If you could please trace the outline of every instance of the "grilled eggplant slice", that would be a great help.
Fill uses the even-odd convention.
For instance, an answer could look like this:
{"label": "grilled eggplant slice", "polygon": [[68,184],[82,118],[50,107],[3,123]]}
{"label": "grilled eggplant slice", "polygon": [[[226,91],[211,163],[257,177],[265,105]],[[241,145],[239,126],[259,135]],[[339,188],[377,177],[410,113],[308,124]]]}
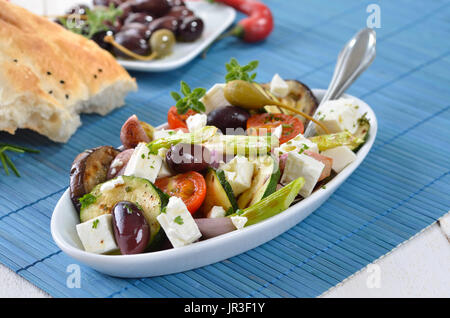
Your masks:
{"label": "grilled eggplant slice", "polygon": [[[270,93],[270,83],[264,84],[262,86],[265,90],[272,98],[277,100],[283,103],[307,114],[313,116],[318,106],[318,102],[312,91],[310,90],[308,86],[299,81],[295,80],[286,80],[289,86],[289,93],[286,97],[282,98],[277,98]],[[279,108],[275,106],[268,105],[265,108],[267,112],[272,113],[284,113],[296,116],[301,120],[305,126],[309,121],[305,118],[289,111],[284,109]]]}
{"label": "grilled eggplant slice", "polygon": [[112,161],[119,154],[118,150],[110,146],[103,146],[87,150],[77,156],[73,162],[70,174],[70,193],[71,199],[78,212],[81,206],[79,199],[87,193],[91,192],[95,186],[107,180],[107,174]]}

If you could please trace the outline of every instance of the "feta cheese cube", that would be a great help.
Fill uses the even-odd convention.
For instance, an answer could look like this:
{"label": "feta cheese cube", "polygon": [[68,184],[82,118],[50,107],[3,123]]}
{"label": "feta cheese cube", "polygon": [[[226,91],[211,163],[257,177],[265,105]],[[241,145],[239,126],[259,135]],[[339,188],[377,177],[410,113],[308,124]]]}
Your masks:
{"label": "feta cheese cube", "polygon": [[270,85],[270,92],[274,95],[279,98],[283,98],[287,96],[289,93],[289,87],[288,83],[283,80],[279,75],[280,74],[275,74],[272,79]]}
{"label": "feta cheese cube", "polygon": [[328,149],[320,153],[323,155],[329,157],[333,159],[332,165],[332,169],[337,173],[341,172],[342,170],[356,159],[356,155],[349,147],[345,146],[341,146],[329,149]]}
{"label": "feta cheese cube", "polygon": [[[353,134],[357,130],[358,124],[358,119],[360,117],[358,109],[359,107],[355,99],[348,98],[343,98],[336,100],[330,100],[324,103],[317,114],[317,119],[324,124],[331,133],[335,133],[347,130]],[[320,134],[325,133],[321,127],[315,125],[316,132]]]}
{"label": "feta cheese cube", "polygon": [[241,156],[237,156],[227,163],[219,165],[224,172],[225,177],[231,186],[233,191],[234,195],[237,196],[246,190],[250,188],[253,176],[254,168],[254,164],[248,160],[248,158]]}
{"label": "feta cheese cube", "polygon": [[285,185],[294,180],[302,176],[305,180],[305,183],[299,192],[300,195],[304,197],[308,197],[312,192],[321,175],[325,165],[321,162],[309,156],[304,154],[300,154],[296,152],[289,152],[287,157],[284,171],[280,182]]}
{"label": "feta cheese cube", "polygon": [[187,129],[188,127],[189,132],[193,132],[198,130],[206,126],[207,122],[207,115],[205,114],[196,114],[189,116],[186,121]]}
{"label": "feta cheese cube", "polygon": [[208,113],[217,108],[230,105],[230,104],[224,95],[224,89],[226,84],[218,83],[217,83],[207,91],[205,95],[199,100],[205,105],[206,113]]}
{"label": "feta cheese cube", "polygon": [[312,151],[317,153],[319,152],[318,145],[310,140],[306,138],[301,134],[298,134],[297,136],[276,148],[274,150],[275,154],[279,156],[286,153],[291,152],[302,152],[306,150]]}
{"label": "feta cheese cube", "polygon": [[162,159],[160,156],[151,154],[149,153],[149,149],[145,143],[139,143],[135,149],[126,167],[124,174],[126,176],[132,176],[144,178],[152,182],[155,181],[161,168],[162,163]]}
{"label": "feta cheese cube", "polygon": [[238,230],[239,230],[245,227],[246,222],[247,224],[248,219],[247,217],[237,216],[232,216],[230,218],[233,224],[236,228]]}
{"label": "feta cheese cube", "polygon": [[76,225],[76,230],[85,250],[92,253],[101,254],[111,252],[118,249],[115,239],[112,224],[112,214],[103,214],[103,215],[80,224]]}
{"label": "feta cheese cube", "polygon": [[210,218],[215,218],[224,217],[226,216],[226,212],[222,206],[215,206],[207,213],[207,217]]}
{"label": "feta cheese cube", "polygon": [[196,241],[201,237],[201,233],[195,221],[184,203],[180,198],[171,196],[164,212],[158,215],[157,219],[167,236],[173,247],[176,248],[188,245]]}

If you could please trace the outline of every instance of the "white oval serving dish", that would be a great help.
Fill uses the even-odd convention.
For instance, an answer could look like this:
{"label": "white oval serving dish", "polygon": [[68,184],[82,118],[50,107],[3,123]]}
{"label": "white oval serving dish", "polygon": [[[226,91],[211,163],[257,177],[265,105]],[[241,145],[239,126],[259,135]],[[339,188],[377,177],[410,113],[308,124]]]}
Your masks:
{"label": "white oval serving dish", "polygon": [[[101,255],[85,252],[76,232],[76,226],[79,222],[78,214],[74,208],[70,199],[69,190],[66,190],[58,202],[54,210],[51,221],[51,233],[56,244],[66,253],[75,259],[98,271],[112,276],[132,278],[156,276],[185,271],[207,265],[227,259],[256,247],[276,237],[297,224],[323,204],[333,193],[353,172],[362,162],[370,150],[376,137],[377,129],[377,121],[373,110],[364,102],[352,96],[344,95],[344,97],[355,98],[359,102],[361,113],[366,113],[371,125],[368,141],[357,151],[357,159],[332,179],[327,185],[325,189],[319,189],[307,198],[297,203],[278,215],[254,225],[210,239],[179,248],[149,253],[133,255]],[[316,89],[312,91],[319,100],[323,97],[325,90]]]}

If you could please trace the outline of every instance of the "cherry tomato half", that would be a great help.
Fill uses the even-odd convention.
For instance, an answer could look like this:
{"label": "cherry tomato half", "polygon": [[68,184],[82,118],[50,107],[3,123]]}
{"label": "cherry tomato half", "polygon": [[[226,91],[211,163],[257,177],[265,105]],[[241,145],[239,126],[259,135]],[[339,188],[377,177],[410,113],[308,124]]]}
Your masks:
{"label": "cherry tomato half", "polygon": [[187,128],[186,121],[186,119],[190,116],[195,114],[195,111],[194,111],[190,109],[184,114],[179,114],[176,107],[174,106],[173,106],[169,109],[168,114],[168,120],[169,128],[172,129],[183,128]]}
{"label": "cherry tomato half", "polygon": [[206,183],[204,177],[198,172],[191,171],[186,173],[180,174],[170,177],[166,177],[155,180],[155,185],[162,191],[170,196],[175,196],[181,198],[185,204],[190,213],[193,214],[200,208],[206,196]]}
{"label": "cherry tomato half", "polygon": [[264,114],[259,114],[253,115],[248,119],[247,124],[248,135],[262,135],[271,131],[280,125],[283,127],[281,137],[279,141],[281,145],[282,144],[288,141],[296,136],[300,133],[304,133],[304,126],[301,120],[296,117],[286,114],[262,113]]}

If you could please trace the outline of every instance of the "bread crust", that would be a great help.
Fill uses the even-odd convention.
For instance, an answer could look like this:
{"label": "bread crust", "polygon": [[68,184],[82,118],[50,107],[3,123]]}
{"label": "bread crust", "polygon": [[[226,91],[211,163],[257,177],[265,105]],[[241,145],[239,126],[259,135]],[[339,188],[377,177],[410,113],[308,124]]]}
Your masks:
{"label": "bread crust", "polygon": [[13,134],[19,128],[29,128],[58,142],[66,142],[75,131],[80,124],[79,112],[91,113],[95,112],[103,115],[115,108],[123,105],[125,95],[130,91],[137,89],[136,82],[109,52],[102,49],[94,42],[67,30],[55,23],[4,0],[0,0],[0,129]]}

